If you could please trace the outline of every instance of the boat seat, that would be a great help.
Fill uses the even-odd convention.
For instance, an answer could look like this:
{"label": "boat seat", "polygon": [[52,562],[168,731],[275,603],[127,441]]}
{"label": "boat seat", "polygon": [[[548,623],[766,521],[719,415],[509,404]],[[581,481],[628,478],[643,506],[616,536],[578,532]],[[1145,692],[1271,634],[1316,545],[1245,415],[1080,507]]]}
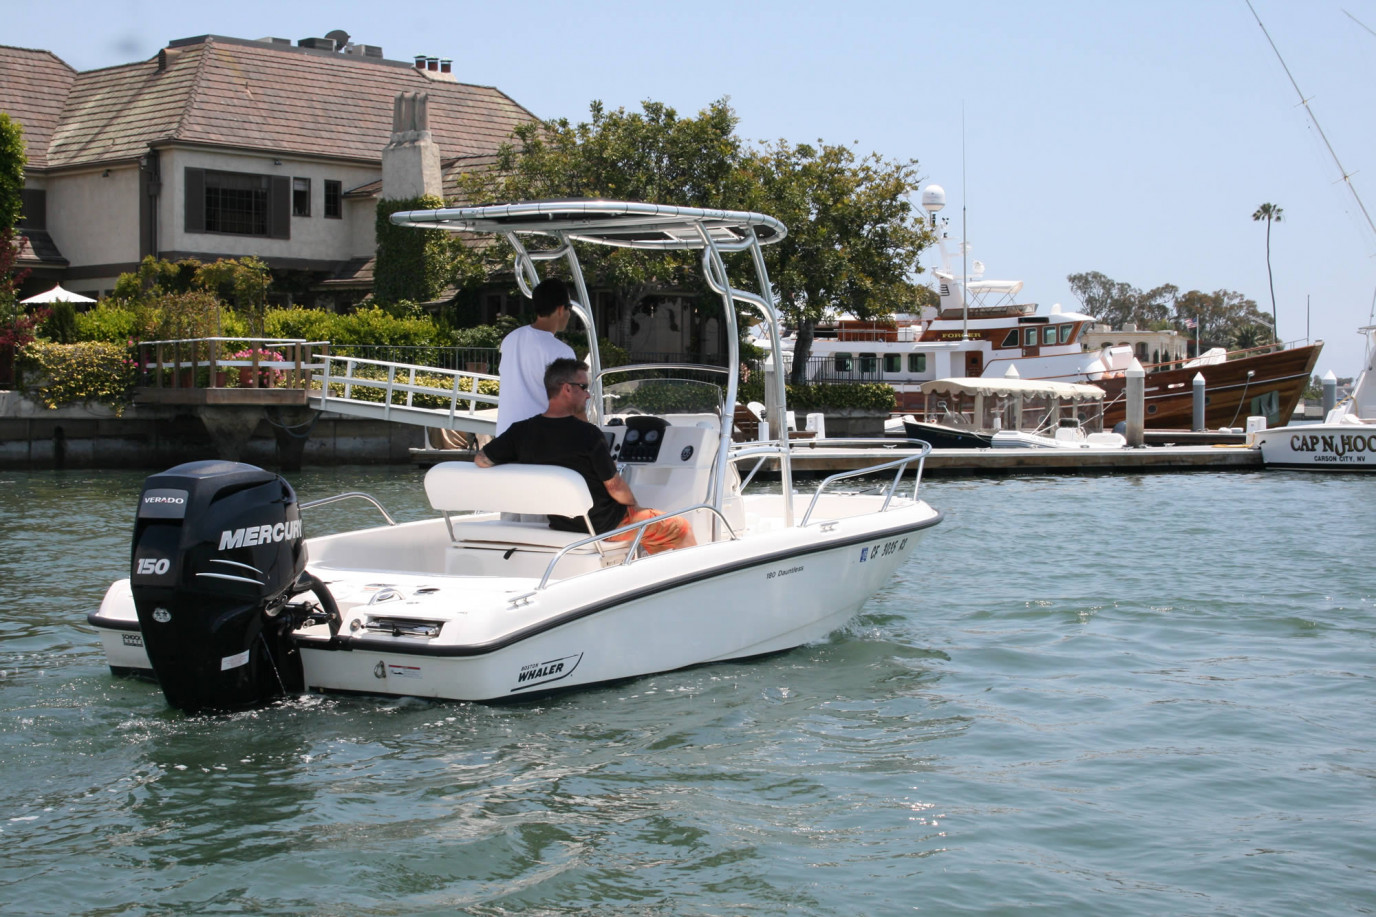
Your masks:
{"label": "boat seat", "polygon": [[[553,465],[509,464],[484,469],[464,460],[438,463],[425,474],[425,490],[432,507],[443,513],[453,542],[457,545],[494,548],[517,546],[527,549],[555,551],[594,533],[588,514],[594,502],[583,477],[571,469]],[[545,523],[486,518],[473,520],[463,517],[455,518],[450,514],[465,511],[531,514],[553,514],[582,519],[587,526],[586,534],[552,529]],[[624,554],[625,545],[598,542],[579,550],[607,555]]]}
{"label": "boat seat", "polygon": [[495,511],[528,514],[556,514],[574,518],[586,516],[594,502],[583,477],[571,469],[552,465],[509,464],[483,469],[468,461],[449,461],[435,464],[425,475],[425,490],[432,507],[443,513],[470,511],[483,512]]}

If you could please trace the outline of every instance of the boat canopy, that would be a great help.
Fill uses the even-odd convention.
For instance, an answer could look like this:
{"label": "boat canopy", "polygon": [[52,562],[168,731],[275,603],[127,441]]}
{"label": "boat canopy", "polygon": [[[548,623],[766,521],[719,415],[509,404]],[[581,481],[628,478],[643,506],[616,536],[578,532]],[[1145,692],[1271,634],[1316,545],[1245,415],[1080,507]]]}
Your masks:
{"label": "boat canopy", "polygon": [[976,396],[1040,396],[1072,401],[1100,400],[1104,397],[1105,391],[1097,386],[1075,383],[1067,383],[1004,377],[953,377],[934,380],[922,383],[920,389],[925,394],[965,395]]}
{"label": "boat canopy", "polygon": [[735,251],[748,246],[753,236],[761,245],[774,243],[786,236],[786,228],[778,219],[759,213],[592,199],[571,199],[515,203],[481,207],[451,208],[398,212],[389,217],[394,224],[419,228],[440,228],[456,231],[503,234],[516,233],[561,236],[574,240],[620,247],[657,250],[702,249],[706,243],[702,235],[707,234],[718,249]]}

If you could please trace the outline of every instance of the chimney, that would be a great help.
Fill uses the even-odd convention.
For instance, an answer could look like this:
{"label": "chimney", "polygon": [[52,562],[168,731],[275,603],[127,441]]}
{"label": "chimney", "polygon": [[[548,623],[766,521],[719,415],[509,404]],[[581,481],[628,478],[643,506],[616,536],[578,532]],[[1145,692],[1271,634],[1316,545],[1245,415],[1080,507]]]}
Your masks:
{"label": "chimney", "polygon": [[424,70],[426,67],[427,55],[415,55],[414,62],[415,69]]}
{"label": "chimney", "polygon": [[451,67],[452,61],[449,59],[440,59],[440,72],[446,74],[451,73]]}
{"label": "chimney", "polygon": [[393,129],[390,141],[384,149],[382,156],[382,200],[400,200],[425,195],[442,196],[443,188],[439,150],[428,127],[428,95],[424,93],[401,93],[394,98]]}
{"label": "chimney", "polygon": [[427,69],[430,71],[438,71],[439,67],[439,59],[436,57],[427,57]]}

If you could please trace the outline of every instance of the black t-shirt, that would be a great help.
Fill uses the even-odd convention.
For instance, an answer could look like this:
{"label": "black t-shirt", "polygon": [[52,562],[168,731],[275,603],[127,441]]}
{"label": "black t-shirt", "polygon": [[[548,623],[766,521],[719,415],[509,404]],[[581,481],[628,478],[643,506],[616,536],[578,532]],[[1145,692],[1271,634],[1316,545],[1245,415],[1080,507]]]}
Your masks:
{"label": "black t-shirt", "polygon": [[[617,474],[603,431],[594,425],[575,417],[553,418],[537,415],[514,424],[481,450],[495,464],[517,463],[558,465],[576,471],[585,479],[594,502],[589,516],[597,533],[617,528],[627,509],[611,496],[604,483]],[[560,531],[586,532],[586,525],[582,519],[549,514],[550,527]]]}

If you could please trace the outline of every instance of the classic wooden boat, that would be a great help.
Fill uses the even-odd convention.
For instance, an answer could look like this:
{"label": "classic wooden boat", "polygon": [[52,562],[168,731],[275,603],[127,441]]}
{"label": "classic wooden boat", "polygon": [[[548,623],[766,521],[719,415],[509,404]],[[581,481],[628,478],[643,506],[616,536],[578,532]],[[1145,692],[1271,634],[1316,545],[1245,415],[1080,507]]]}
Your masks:
{"label": "classic wooden boat", "polygon": [[[1193,360],[1145,367],[1145,424],[1148,429],[1191,429],[1193,420],[1193,380],[1197,373],[1205,378],[1205,424],[1208,429],[1243,427],[1248,416],[1265,416],[1270,426],[1287,424],[1310,380],[1323,345],[1319,342],[1277,350],[1265,348],[1231,353],[1216,363]],[[1122,376],[1104,376],[1094,382],[1106,391],[1104,424],[1109,427],[1127,418],[1124,394],[1126,380]]]}

